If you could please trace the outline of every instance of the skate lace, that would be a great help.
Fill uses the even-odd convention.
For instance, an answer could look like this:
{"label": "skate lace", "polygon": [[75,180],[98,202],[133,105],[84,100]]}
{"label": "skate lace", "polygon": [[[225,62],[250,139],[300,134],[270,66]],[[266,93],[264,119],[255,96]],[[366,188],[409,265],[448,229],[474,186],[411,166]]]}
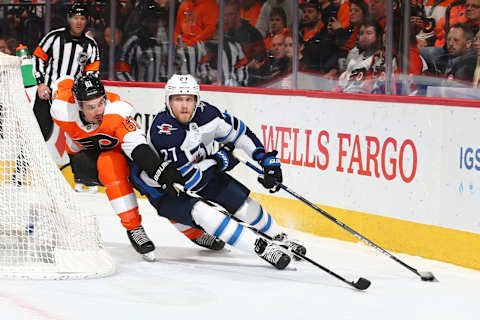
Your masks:
{"label": "skate lace", "polygon": [[284,253],[283,251],[275,247],[275,246],[271,244],[265,248],[265,251],[262,256],[267,260],[275,264],[278,262]]}
{"label": "skate lace", "polygon": [[194,240],[192,240],[200,245],[211,247],[213,244],[216,238],[206,233],[203,233],[200,237]]}
{"label": "skate lace", "polygon": [[149,241],[150,241],[142,227],[139,227],[139,228],[132,230],[130,230],[130,234],[133,240],[140,246]]}
{"label": "skate lace", "polygon": [[286,234],[284,233],[279,233],[281,234],[277,234],[274,238],[274,240],[287,246],[293,251],[296,251],[304,248],[304,246],[298,243],[297,240],[293,239],[288,239]]}
{"label": "skate lace", "polygon": [[294,251],[298,251],[296,250],[303,248],[303,246],[291,240],[287,240],[283,242],[288,246],[288,247]]}

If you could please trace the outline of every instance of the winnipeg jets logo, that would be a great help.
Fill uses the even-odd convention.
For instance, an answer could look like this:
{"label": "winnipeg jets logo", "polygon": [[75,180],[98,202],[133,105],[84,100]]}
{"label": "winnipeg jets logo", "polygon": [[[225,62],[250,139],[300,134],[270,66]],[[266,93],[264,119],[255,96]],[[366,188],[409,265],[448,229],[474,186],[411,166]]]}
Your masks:
{"label": "winnipeg jets logo", "polygon": [[171,135],[172,131],[179,129],[171,126],[173,125],[165,123],[164,124],[158,125],[157,128],[159,129],[158,133],[161,134]]}

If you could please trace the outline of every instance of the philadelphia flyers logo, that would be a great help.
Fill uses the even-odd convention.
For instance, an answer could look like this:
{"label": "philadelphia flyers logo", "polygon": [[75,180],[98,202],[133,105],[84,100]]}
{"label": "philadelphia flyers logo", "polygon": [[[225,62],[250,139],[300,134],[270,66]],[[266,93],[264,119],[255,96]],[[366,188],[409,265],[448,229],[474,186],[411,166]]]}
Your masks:
{"label": "philadelphia flyers logo", "polygon": [[107,135],[107,134],[100,133],[93,136],[88,137],[80,139],[75,139],[76,142],[81,145],[86,149],[103,151],[110,150],[116,147],[119,142],[118,138]]}

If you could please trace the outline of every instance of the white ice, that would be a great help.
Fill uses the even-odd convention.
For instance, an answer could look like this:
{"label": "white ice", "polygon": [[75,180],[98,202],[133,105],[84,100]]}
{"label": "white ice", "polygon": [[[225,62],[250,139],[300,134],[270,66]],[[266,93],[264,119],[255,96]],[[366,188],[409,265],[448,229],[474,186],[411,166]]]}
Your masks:
{"label": "white ice", "polygon": [[103,238],[107,249],[116,261],[117,270],[114,275],[100,279],[63,281],[0,280],[0,319],[139,319],[223,319],[227,320],[334,319],[404,320],[409,319],[479,319],[478,301],[480,284],[480,272],[418,257],[394,253],[398,258],[421,271],[431,271],[440,281],[435,283],[422,281],[414,274],[376,250],[361,243],[357,244],[319,237],[291,230],[290,234],[304,242],[309,250],[308,256],[352,282],[361,277],[371,280],[372,286],[364,291],[356,290],[306,262],[292,262],[287,270],[281,271],[275,269],[259,258],[234,249],[217,252],[211,252],[197,247],[174,229],[165,219],[158,217],[146,200],[140,200],[140,208],[146,230],[157,246],[156,255],[159,261],[151,263],[145,261],[130,247],[125,231],[113,214],[104,194],[92,195],[81,195],[83,202],[98,215]]}

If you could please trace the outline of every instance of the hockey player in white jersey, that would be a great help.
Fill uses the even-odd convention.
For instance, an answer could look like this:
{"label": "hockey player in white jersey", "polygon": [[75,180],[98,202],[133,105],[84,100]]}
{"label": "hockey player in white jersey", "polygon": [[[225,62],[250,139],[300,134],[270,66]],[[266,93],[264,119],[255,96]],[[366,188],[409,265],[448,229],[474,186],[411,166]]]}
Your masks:
{"label": "hockey player in white jersey", "polygon": [[[261,206],[257,201],[249,197],[250,190],[226,172],[232,169],[238,162],[231,153],[235,147],[243,150],[261,165],[265,174],[258,181],[273,193],[279,190],[274,181],[282,182],[282,173],[276,151],[266,152],[264,146],[248,127],[240,120],[226,113],[222,113],[214,106],[200,100],[200,87],[191,75],[173,75],[167,83],[165,88],[166,110],[157,114],[148,133],[147,139],[157,152],[179,169],[186,182],[183,188],[221,205],[234,217],[249,224],[295,252],[305,254],[307,249],[296,241],[291,241],[271,216]],[[202,202],[183,193],[175,197],[166,195],[149,176],[133,165],[131,176],[134,185],[147,196],[150,202],[157,210],[158,214],[186,225],[203,228],[206,232],[221,239],[230,245],[256,254],[279,269],[284,269],[291,261],[291,253],[274,242],[267,241],[254,232]],[[220,143],[220,149],[215,148],[216,143]]]}

